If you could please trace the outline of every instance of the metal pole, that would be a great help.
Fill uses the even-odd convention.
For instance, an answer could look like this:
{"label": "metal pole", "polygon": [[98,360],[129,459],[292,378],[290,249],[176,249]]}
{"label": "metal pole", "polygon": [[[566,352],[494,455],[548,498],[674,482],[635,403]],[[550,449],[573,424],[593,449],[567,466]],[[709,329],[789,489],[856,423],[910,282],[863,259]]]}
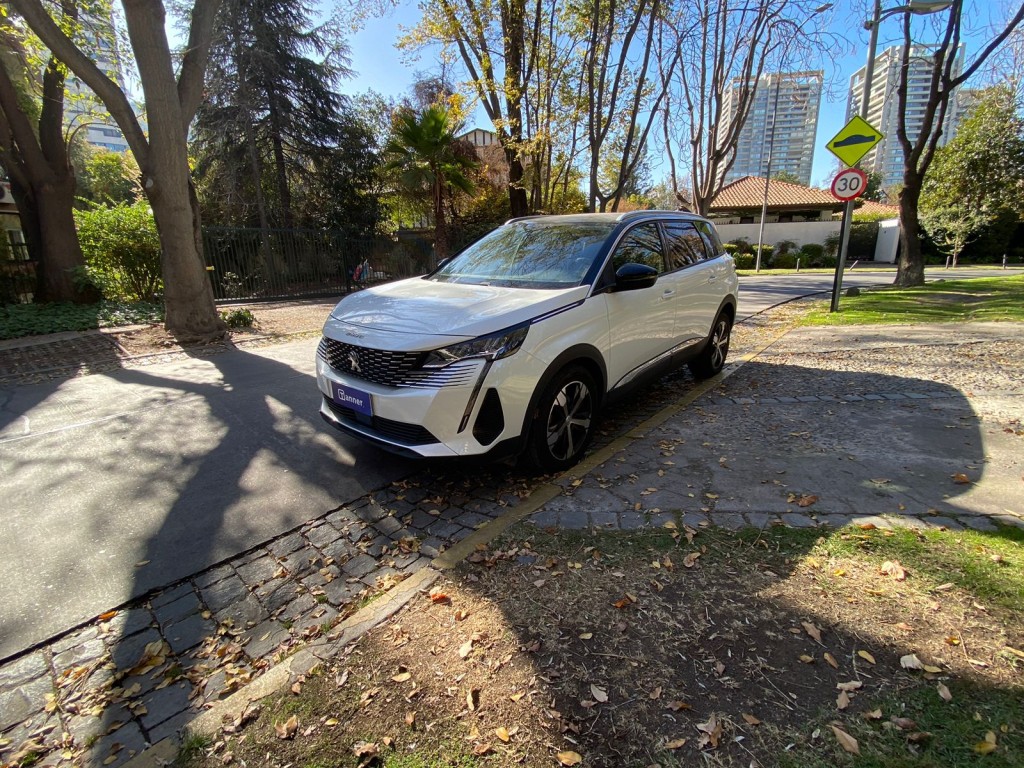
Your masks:
{"label": "metal pole", "polygon": [[767,210],[774,145],[774,140],[777,118],[777,111],[781,85],[781,72],[776,77],[776,87],[775,100],[772,112],[772,124],[769,139],[765,184],[756,255],[755,272],[759,272],[761,267],[761,260],[763,241]]}
{"label": "metal pole", "polygon": [[[860,115],[863,119],[867,119],[874,70],[879,28],[881,17],[881,0],[875,0],[872,19],[870,23],[870,33],[868,55],[862,92]],[[854,203],[854,199],[846,203],[844,207],[840,233],[840,242],[833,284],[833,292],[830,312],[837,312],[839,308],[839,297],[842,286],[843,269],[846,261]]]}

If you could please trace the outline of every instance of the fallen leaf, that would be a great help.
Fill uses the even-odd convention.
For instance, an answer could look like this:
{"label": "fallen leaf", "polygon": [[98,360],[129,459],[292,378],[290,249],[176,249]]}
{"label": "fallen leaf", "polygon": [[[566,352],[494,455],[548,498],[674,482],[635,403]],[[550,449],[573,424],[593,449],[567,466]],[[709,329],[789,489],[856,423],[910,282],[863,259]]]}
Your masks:
{"label": "fallen leaf", "polygon": [[499,739],[503,742],[508,743],[511,737],[509,731],[504,727],[498,727],[495,731],[495,733]]}
{"label": "fallen leaf", "polygon": [[807,622],[802,622],[802,626],[808,635],[817,642],[821,643],[821,635],[820,631],[813,623]]}
{"label": "fallen leaf", "polygon": [[742,717],[747,724],[754,726],[759,725],[761,722],[757,717],[751,714],[747,713],[741,713]]}
{"label": "fallen leaf", "polygon": [[839,710],[844,710],[849,706],[850,702],[850,698],[847,692],[841,689],[836,701],[836,705]]}
{"label": "fallen leaf", "polygon": [[284,724],[275,723],[274,727],[278,738],[282,740],[288,740],[293,739],[298,728],[298,719],[296,715],[292,715]]}
{"label": "fallen leaf", "polygon": [[997,741],[995,733],[992,731],[988,731],[985,736],[985,740],[975,744],[973,748],[976,753],[981,754],[988,754],[994,751],[997,746]]}
{"label": "fallen leaf", "polygon": [[906,577],[906,572],[903,566],[897,561],[885,561],[880,568],[879,573],[889,576],[898,581],[903,581]]}
{"label": "fallen leaf", "polygon": [[473,751],[474,755],[479,756],[484,756],[491,753],[493,751],[492,747],[490,743],[481,743],[474,746]]}
{"label": "fallen leaf", "polygon": [[655,700],[660,698],[663,690],[661,686],[658,686],[649,693],[649,699]]}
{"label": "fallen leaf", "polygon": [[927,673],[934,674],[938,674],[942,672],[941,668],[933,665],[923,664],[923,670]]}
{"label": "fallen leaf", "polygon": [[455,621],[462,621],[469,617],[470,613],[469,611],[460,609],[455,612],[454,617]]}
{"label": "fallen leaf", "polygon": [[556,757],[559,763],[563,766],[575,766],[580,764],[583,759],[580,754],[572,751],[565,751],[557,753]]}
{"label": "fallen leaf", "polygon": [[513,701],[513,702],[517,702],[523,698],[526,692],[517,692],[509,696],[509,699]]}
{"label": "fallen leaf", "polygon": [[410,680],[412,676],[410,672],[406,671],[392,676],[391,680],[396,683],[401,683]]}
{"label": "fallen leaf", "polygon": [[860,755],[859,746],[857,740],[844,731],[833,724],[831,728],[837,740],[844,750],[855,755]]}
{"label": "fallen leaf", "polygon": [[704,734],[701,739],[700,747],[709,746],[713,749],[717,747],[723,731],[722,726],[718,719],[716,714],[712,713],[708,720],[703,723],[696,724],[696,728]]}
{"label": "fallen leaf", "polygon": [[466,699],[467,705],[470,711],[475,711],[479,705],[479,689],[471,689],[467,692]]}
{"label": "fallen leaf", "polygon": [[948,702],[952,700],[952,695],[947,686],[940,682],[937,686],[938,693],[943,700]]}
{"label": "fallen leaf", "polygon": [[814,658],[806,654],[802,654],[799,658],[800,661],[806,664],[811,664],[815,662]]}
{"label": "fallen leaf", "polygon": [[461,659],[465,659],[472,651],[473,643],[472,638],[460,646],[458,653]]}
{"label": "fallen leaf", "polygon": [[432,590],[429,595],[429,599],[434,603],[441,604],[450,602],[450,597],[445,593],[438,590]]}
{"label": "fallen leaf", "polygon": [[951,476],[955,484],[968,484],[971,482],[969,477],[963,473],[957,473]]}
{"label": "fallen leaf", "polygon": [[864,650],[859,650],[857,653],[858,656],[873,665],[876,664],[874,657],[868,652]]}
{"label": "fallen leaf", "polygon": [[823,655],[824,660],[831,666],[837,669],[838,667],[838,663],[834,657],[830,653],[826,652]]}
{"label": "fallen leaf", "polygon": [[631,605],[631,601],[626,597],[612,603],[613,607],[621,610]]}
{"label": "fallen leaf", "polygon": [[870,720],[877,720],[881,719],[883,715],[882,711],[879,707],[878,709],[862,712],[862,718]]}
{"label": "fallen leaf", "polygon": [[687,740],[686,738],[680,738],[678,739],[674,739],[669,741],[665,744],[665,748],[669,750],[675,750],[680,748],[686,744]]}
{"label": "fallen leaf", "polygon": [[416,717],[416,711],[408,711],[405,716],[405,721],[407,726],[412,727],[414,726]]}
{"label": "fallen leaf", "polygon": [[895,726],[901,730],[905,730],[912,731],[917,729],[917,725],[915,721],[909,718],[894,716],[889,719]]}
{"label": "fallen leaf", "polygon": [[850,692],[860,689],[863,685],[863,681],[850,681],[848,682],[843,682],[837,683],[836,688],[841,691]]}
{"label": "fallen leaf", "polygon": [[602,703],[606,703],[608,700],[608,695],[605,690],[591,683],[590,689],[592,695],[597,702]]}
{"label": "fallen leaf", "polygon": [[370,742],[360,741],[353,746],[353,753],[360,758],[371,758],[376,756],[380,750],[377,744]]}
{"label": "fallen leaf", "polygon": [[683,701],[676,700],[669,703],[666,708],[677,712],[681,710],[689,710],[692,708],[691,705]]}
{"label": "fallen leaf", "polygon": [[684,567],[688,568],[692,568],[695,564],[698,558],[700,558],[702,553],[697,551],[687,554],[683,559],[683,563]]}
{"label": "fallen leaf", "polygon": [[925,666],[915,654],[908,654],[901,657],[900,662],[902,668],[907,669],[921,670]]}
{"label": "fallen leaf", "polygon": [[582,640],[588,640],[592,639],[594,633],[586,632],[585,633],[581,633],[578,637]]}

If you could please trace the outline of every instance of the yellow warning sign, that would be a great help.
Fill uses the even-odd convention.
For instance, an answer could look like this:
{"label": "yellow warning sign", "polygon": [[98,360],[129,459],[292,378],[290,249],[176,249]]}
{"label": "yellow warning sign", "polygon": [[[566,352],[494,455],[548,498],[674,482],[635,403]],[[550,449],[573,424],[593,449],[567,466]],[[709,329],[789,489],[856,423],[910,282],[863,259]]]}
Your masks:
{"label": "yellow warning sign", "polygon": [[885,137],[865,120],[859,116],[854,116],[825,147],[845,164],[852,167]]}

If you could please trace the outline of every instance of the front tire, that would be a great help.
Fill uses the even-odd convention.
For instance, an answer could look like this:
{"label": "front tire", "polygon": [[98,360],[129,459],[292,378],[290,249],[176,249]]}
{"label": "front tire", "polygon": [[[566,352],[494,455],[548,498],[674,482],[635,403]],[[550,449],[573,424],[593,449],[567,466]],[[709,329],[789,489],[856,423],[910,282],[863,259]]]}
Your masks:
{"label": "front tire", "polygon": [[591,373],[582,366],[570,366],[558,374],[544,391],[540,399],[531,426],[526,455],[533,466],[545,472],[561,471],[574,465],[579,461],[590,442],[595,431],[598,399],[595,380]]}
{"label": "front tire", "polygon": [[702,351],[688,365],[694,376],[699,379],[707,379],[719,373],[724,367],[730,344],[732,324],[732,318],[723,311],[716,319],[709,338]]}

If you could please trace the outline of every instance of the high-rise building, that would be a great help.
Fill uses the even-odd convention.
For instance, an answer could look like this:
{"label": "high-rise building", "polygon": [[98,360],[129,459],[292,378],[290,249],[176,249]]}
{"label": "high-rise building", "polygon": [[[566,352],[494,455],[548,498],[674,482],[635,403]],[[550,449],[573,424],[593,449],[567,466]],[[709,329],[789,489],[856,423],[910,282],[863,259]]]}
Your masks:
{"label": "high-rise building", "polygon": [[[777,73],[762,75],[757,84],[748,115],[739,136],[734,163],[725,176],[726,183],[748,176],[773,176],[782,172],[793,175],[805,186],[810,184],[816,131],[823,79],[823,71],[812,71]],[[725,94],[723,120],[726,125],[733,120],[740,104],[743,80],[736,77]]]}
{"label": "high-rise building", "polygon": [[[883,189],[903,182],[903,152],[897,137],[898,109],[898,88],[902,46],[892,46],[876,56],[866,120],[885,137],[858,164],[863,171],[881,174]],[[910,48],[906,117],[907,134],[912,142],[916,141],[922,129],[930,88],[934,62],[932,56],[935,46],[915,45]],[[953,137],[962,112],[961,101],[954,92],[950,98],[942,129],[939,145],[943,145]],[[847,107],[847,120],[860,113],[866,65],[851,76]],[[952,74],[958,77],[963,67],[964,48],[961,44],[955,55]]]}
{"label": "high-rise building", "polygon": [[[120,152],[127,152],[129,148],[127,141],[99,98],[78,78],[69,72],[66,83],[65,122],[71,131],[79,131],[90,145],[103,149]],[[115,21],[112,13],[108,16],[89,13],[82,18],[82,25],[93,44],[89,48],[91,58],[101,71],[125,90],[125,82],[115,35]]]}

